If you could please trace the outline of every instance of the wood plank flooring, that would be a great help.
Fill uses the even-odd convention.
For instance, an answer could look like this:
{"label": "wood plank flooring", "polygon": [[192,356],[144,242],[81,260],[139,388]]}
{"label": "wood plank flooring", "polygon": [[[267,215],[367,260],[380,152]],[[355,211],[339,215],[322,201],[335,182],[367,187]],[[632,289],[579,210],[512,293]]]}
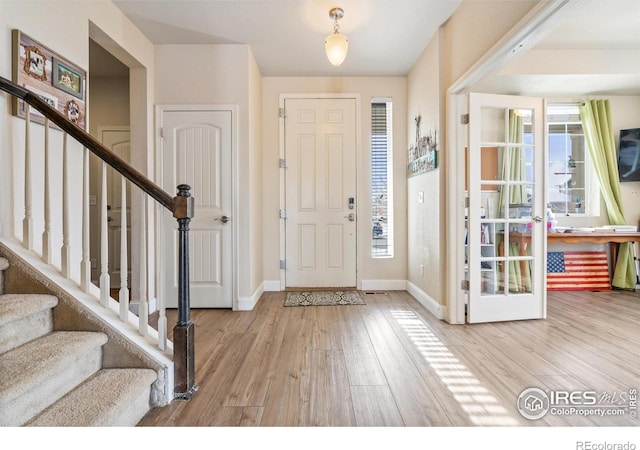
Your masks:
{"label": "wood plank flooring", "polygon": [[[640,292],[548,292],[548,319],[541,320],[453,326],[436,319],[405,291],[391,291],[364,295],[366,306],[283,307],[285,292],[266,292],[252,311],[194,310],[191,315],[196,327],[196,381],[198,390],[190,401],[175,401],[167,407],[151,410],[139,426],[330,426],[334,427],[391,426],[639,426],[640,421],[627,413],[622,416],[548,415],[534,422],[523,418],[515,407],[519,394],[528,387],[538,387],[544,390],[587,390],[628,395],[630,388],[640,389]],[[175,311],[166,312],[170,323],[175,322]]]}

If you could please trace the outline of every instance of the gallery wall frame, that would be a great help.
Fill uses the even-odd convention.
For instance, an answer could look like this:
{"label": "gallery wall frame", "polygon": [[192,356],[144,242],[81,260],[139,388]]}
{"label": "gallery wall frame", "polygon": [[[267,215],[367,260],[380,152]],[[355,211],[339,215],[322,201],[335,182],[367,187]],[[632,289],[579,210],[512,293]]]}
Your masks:
{"label": "gallery wall frame", "polygon": [[[43,100],[63,114],[69,120],[82,129],[86,129],[86,101],[85,97],[86,89],[87,72],[83,69],[19,30],[15,29],[12,32],[13,43],[12,50],[12,70],[13,82],[37,95]],[[12,114],[22,118],[26,117],[24,100],[13,97]],[[44,123],[44,117],[38,112],[32,109],[30,115],[32,121],[39,123]]]}

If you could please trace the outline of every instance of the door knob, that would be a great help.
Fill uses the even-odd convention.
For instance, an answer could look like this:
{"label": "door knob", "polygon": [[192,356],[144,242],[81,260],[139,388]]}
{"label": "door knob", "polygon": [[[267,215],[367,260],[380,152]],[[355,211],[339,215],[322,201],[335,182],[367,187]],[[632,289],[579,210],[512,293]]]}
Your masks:
{"label": "door knob", "polygon": [[350,213],[346,216],[343,217],[347,218],[350,222],[354,222],[355,220],[355,215],[354,213]]}
{"label": "door knob", "polygon": [[224,215],[219,218],[214,219],[214,220],[222,222],[224,224],[228,223],[230,221],[230,217]]}
{"label": "door knob", "polygon": [[540,216],[534,216],[533,219],[536,223],[539,223],[543,221],[543,218]]}

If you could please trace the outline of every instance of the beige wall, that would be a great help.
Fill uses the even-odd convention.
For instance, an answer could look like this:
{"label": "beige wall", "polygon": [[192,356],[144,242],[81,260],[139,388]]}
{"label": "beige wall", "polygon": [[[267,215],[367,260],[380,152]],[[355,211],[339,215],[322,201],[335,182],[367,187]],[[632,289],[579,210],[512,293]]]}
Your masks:
{"label": "beige wall", "polygon": [[90,76],[90,95],[91,101],[89,105],[90,124],[89,131],[93,136],[97,136],[98,128],[104,126],[130,126],[129,89],[129,82],[128,78],[95,78]]}
{"label": "beige wall", "polygon": [[[408,104],[408,128],[407,136],[408,142],[414,142],[416,133],[415,117],[421,116],[421,132],[423,136],[437,130],[437,139],[440,143],[438,158],[438,169],[408,178],[407,183],[408,211],[408,280],[432,299],[441,299],[444,282],[443,274],[445,257],[444,226],[444,190],[442,183],[444,176],[442,169],[444,153],[441,144],[442,136],[441,116],[440,37],[438,33],[429,44],[407,77],[407,83],[409,87]],[[419,202],[420,193],[424,200]]]}
{"label": "beige wall", "polygon": [[[364,78],[302,77],[291,78],[283,77],[264,77],[263,82],[263,154],[264,186],[263,194],[264,266],[264,280],[276,283],[280,278],[280,234],[278,214],[280,193],[278,164],[280,143],[278,110],[280,94],[296,94],[300,93],[319,94],[360,94],[359,141],[360,145],[357,169],[358,209],[358,282],[369,280],[406,280],[407,243],[406,230],[406,177],[405,172],[407,145],[406,140],[406,81],[404,77],[381,78],[375,77]],[[391,97],[393,102],[394,170],[395,256],[389,259],[371,259],[371,223],[367,218],[371,216],[370,199],[370,166],[369,155],[370,133],[370,102],[372,97]]]}
{"label": "beige wall", "polygon": [[464,1],[443,27],[443,32],[440,63],[442,64],[443,76],[443,87],[445,91],[481,58],[521,19],[536,5],[537,1],[514,1],[510,0],[494,1],[477,0],[472,1]]}

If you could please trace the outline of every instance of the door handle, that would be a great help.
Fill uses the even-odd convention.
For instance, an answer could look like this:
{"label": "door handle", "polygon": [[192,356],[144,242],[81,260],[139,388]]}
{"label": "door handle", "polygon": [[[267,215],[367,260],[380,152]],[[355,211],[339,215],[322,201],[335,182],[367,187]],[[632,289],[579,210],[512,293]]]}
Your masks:
{"label": "door handle", "polygon": [[541,223],[543,220],[544,219],[540,216],[534,216],[533,219],[536,223]]}
{"label": "door handle", "polygon": [[231,220],[229,216],[224,215],[219,218],[214,219],[215,221],[219,221],[223,223],[224,224],[228,223]]}
{"label": "door handle", "polygon": [[354,222],[355,220],[355,213],[350,213],[346,216],[343,217],[347,218],[350,222]]}

